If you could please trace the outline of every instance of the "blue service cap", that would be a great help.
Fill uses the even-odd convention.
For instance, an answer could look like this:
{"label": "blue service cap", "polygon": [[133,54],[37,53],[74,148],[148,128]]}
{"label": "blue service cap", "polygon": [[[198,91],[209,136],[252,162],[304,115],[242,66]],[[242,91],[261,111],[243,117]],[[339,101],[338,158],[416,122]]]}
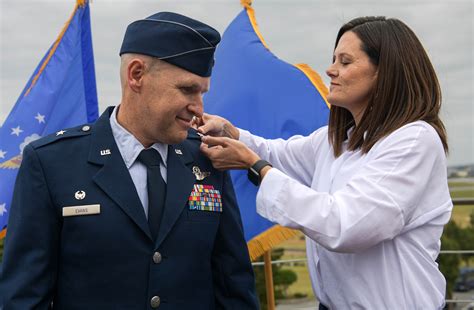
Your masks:
{"label": "blue service cap", "polygon": [[161,12],[150,16],[145,19],[138,20],[130,24],[127,28],[121,48],[120,55],[127,53],[136,53],[155,57],[203,77],[210,77],[214,61],[214,53],[217,45],[220,41],[220,35],[218,31],[211,27],[203,23],[179,14],[168,12]]}

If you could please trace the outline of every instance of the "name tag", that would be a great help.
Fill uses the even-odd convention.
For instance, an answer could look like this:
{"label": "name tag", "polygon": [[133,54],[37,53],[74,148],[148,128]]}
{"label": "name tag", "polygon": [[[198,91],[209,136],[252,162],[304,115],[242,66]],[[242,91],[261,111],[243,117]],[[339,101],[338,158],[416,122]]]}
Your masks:
{"label": "name tag", "polygon": [[92,205],[85,205],[75,206],[63,207],[62,212],[63,217],[74,216],[91,215],[96,214],[100,214],[100,204],[94,204]]}

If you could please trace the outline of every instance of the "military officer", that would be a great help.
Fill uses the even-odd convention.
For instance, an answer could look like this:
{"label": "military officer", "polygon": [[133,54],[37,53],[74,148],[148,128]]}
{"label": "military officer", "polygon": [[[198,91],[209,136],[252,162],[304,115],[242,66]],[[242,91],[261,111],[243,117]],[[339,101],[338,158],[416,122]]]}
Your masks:
{"label": "military officer", "polygon": [[228,173],[217,171],[199,151],[200,138],[191,127],[193,117],[201,117],[203,112],[202,95],[208,90],[215,48],[220,40],[219,32],[207,25],[176,13],[162,12],[129,24],[120,50],[122,97],[120,105],[108,108],[96,123],[63,130],[25,146],[22,164],[17,178],[6,239],[0,286],[4,310],[18,309],[194,309],[257,309],[254,279],[232,183]]}

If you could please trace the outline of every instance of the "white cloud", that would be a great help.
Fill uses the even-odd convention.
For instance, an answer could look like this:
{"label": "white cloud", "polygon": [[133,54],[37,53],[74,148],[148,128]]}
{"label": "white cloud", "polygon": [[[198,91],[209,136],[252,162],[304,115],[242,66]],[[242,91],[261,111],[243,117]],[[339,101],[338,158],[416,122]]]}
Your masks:
{"label": "white cloud", "polygon": [[20,152],[23,153],[23,150],[25,146],[33,141],[37,140],[42,137],[41,136],[37,134],[32,134],[24,139],[24,140],[20,145]]}

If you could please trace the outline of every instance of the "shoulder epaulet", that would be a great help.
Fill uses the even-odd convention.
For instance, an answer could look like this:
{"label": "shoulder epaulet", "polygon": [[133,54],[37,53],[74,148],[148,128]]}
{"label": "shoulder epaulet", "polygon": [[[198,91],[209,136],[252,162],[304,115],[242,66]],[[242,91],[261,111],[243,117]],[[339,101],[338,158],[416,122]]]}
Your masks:
{"label": "shoulder epaulet", "polygon": [[202,136],[196,129],[192,128],[191,127],[188,131],[188,134],[187,139],[194,140],[199,140],[199,141],[201,140],[201,136]]}
{"label": "shoulder epaulet", "polygon": [[91,134],[92,124],[84,124],[79,126],[71,128],[63,129],[39,139],[31,142],[32,148],[37,148],[48,145],[55,142],[65,139],[83,136]]}

